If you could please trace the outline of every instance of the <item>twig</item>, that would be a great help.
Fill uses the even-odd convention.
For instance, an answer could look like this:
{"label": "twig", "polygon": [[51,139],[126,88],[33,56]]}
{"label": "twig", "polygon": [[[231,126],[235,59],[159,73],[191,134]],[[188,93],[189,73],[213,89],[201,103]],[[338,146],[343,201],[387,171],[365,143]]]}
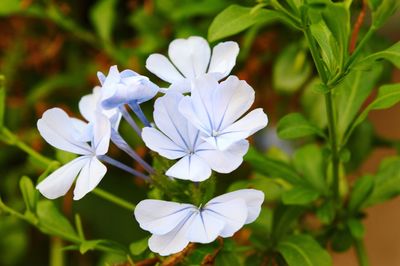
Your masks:
{"label": "twig", "polygon": [[174,266],[183,261],[185,257],[191,253],[195,248],[197,246],[193,243],[190,243],[184,250],[176,254],[170,256],[165,260],[163,261],[161,265],[164,266]]}
{"label": "twig", "polygon": [[218,239],[219,244],[220,244],[218,248],[212,253],[211,254],[207,254],[203,259],[201,263],[201,266],[210,266],[214,265],[216,257],[219,253],[223,247],[224,243],[222,238],[220,236]]}
{"label": "twig", "polygon": [[355,49],[358,37],[359,31],[364,21],[365,16],[367,7],[366,0],[362,0],[362,8],[358,16],[352,33],[351,40],[349,48],[350,54],[351,52],[352,54]]}

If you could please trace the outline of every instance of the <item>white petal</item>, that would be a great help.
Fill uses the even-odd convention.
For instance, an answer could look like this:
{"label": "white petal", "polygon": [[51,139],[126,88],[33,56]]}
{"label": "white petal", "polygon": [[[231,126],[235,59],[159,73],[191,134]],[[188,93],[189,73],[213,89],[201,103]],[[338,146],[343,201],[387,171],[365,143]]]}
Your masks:
{"label": "white petal", "polygon": [[209,211],[202,211],[194,217],[189,229],[187,237],[190,242],[203,243],[209,243],[214,241],[219,235],[224,228],[226,224],[224,220],[214,215]]}
{"label": "white petal", "polygon": [[[266,115],[261,108],[259,108],[252,111],[234,123],[227,127],[223,130],[219,132],[219,134],[217,138],[218,146],[221,150],[225,150],[233,143],[246,138],[263,128],[268,124],[268,119]],[[213,143],[211,139],[207,139],[207,141]]]}
{"label": "white petal", "polygon": [[223,151],[217,149],[212,145],[206,142],[201,144],[197,149],[201,150],[195,153],[200,157],[215,171],[221,173],[229,173],[233,171],[239,167],[243,161],[243,155],[247,152],[249,145],[248,141],[243,140],[238,142],[231,145],[227,150]]}
{"label": "white petal", "polygon": [[160,54],[152,54],[147,58],[146,63],[146,68],[161,79],[167,82],[172,83],[178,82],[184,79],[184,78],[176,69],[168,59],[164,56]]}
{"label": "white petal", "polygon": [[99,161],[96,157],[91,157],[90,160],[87,160],[80,173],[77,180],[74,191],[74,200],[79,200],[85,196],[85,195],[91,191],[97,186],[104,176],[106,174],[107,170],[106,166]]}
{"label": "white petal", "polygon": [[176,91],[182,93],[186,93],[191,92],[191,83],[189,79],[184,78],[184,79],[178,81],[171,84],[167,91],[169,90],[174,91]]}
{"label": "white petal", "polygon": [[246,111],[250,108],[254,101],[255,93],[251,86],[250,86],[244,81],[239,79],[235,76],[229,76],[225,81],[221,82],[219,88],[213,91],[213,96],[214,116],[216,131],[221,131],[241,117]]}
{"label": "white petal", "polygon": [[83,96],[79,102],[79,110],[82,116],[88,121],[93,121],[95,112],[96,112],[98,102],[96,98],[95,94],[91,94]]}
{"label": "white petal", "polygon": [[152,235],[149,240],[148,244],[151,251],[158,253],[163,256],[166,256],[172,254],[177,253],[181,251],[188,245],[189,241],[187,237],[188,231],[190,227],[193,218],[196,214],[196,211],[187,217],[170,232],[166,234],[162,235]]}
{"label": "white petal", "polygon": [[188,120],[192,124],[200,130],[207,134],[211,136],[212,132],[215,127],[214,118],[214,108],[220,103],[215,103],[213,100],[213,91],[218,90],[219,88],[219,83],[211,75],[207,75],[200,78],[193,82],[192,93],[190,97],[188,96],[181,100],[179,106],[179,110],[181,114],[185,116]]}
{"label": "white petal", "polygon": [[89,159],[88,157],[84,156],[75,159],[66,164],[58,169],[48,176],[48,177],[38,184],[36,188],[40,191],[42,195],[49,199],[54,199],[59,197],[65,195],[72,185],[76,177],[82,168]]}
{"label": "white petal", "polygon": [[100,82],[100,84],[103,84],[105,82],[106,78],[106,77],[102,72],[98,71],[97,74],[97,76]]}
{"label": "white petal", "polygon": [[190,204],[184,204],[178,203],[159,200],[148,199],[140,202],[136,207],[134,211],[134,215],[139,224],[141,228],[150,232],[154,234],[161,235],[169,233],[196,210],[194,206]]}
{"label": "white petal", "polygon": [[108,151],[111,134],[111,126],[110,122],[108,118],[102,114],[98,113],[96,113],[96,119],[93,125],[94,143],[91,145],[94,145],[95,153],[97,155],[104,155]]}
{"label": "white petal", "polygon": [[224,42],[220,43],[213,48],[210,65],[207,73],[221,73],[220,79],[221,79],[227,76],[235,65],[236,61],[239,51],[239,47],[237,43],[232,41],[227,41],[229,42]]}
{"label": "white petal", "polygon": [[203,181],[209,178],[211,174],[211,170],[209,165],[201,158],[195,154],[193,154],[184,157],[181,159],[171,167],[170,167],[166,173],[167,176],[169,176],[181,179],[194,181],[199,182]]}
{"label": "white petal", "polygon": [[157,127],[183,150],[190,150],[190,146],[188,132],[188,125],[187,121],[180,113],[178,109],[179,102],[183,97],[180,93],[174,92],[169,92],[163,96],[157,99],[154,106],[154,120]]}
{"label": "white petal", "polygon": [[203,212],[220,220],[224,222],[225,226],[219,235],[223,237],[230,237],[236,232],[244,225],[248,215],[248,212],[246,204],[244,200],[240,198],[236,198],[229,201],[219,202],[212,200],[205,205],[203,209]]}
{"label": "white petal", "polygon": [[80,141],[77,137],[80,133],[75,127],[70,117],[62,110],[58,108],[53,108],[48,110],[43,114],[42,118],[38,120],[37,125],[39,131],[41,135],[48,143],[57,148],[70,152],[83,155],[90,153],[90,147],[87,143]]}
{"label": "white petal", "polygon": [[169,159],[175,159],[180,158],[186,155],[186,151],[172,141],[158,130],[154,128],[149,127],[145,127],[142,131],[142,138],[148,148],[160,154],[160,155]]}
{"label": "white petal", "polygon": [[111,85],[112,84],[119,82],[121,78],[120,75],[119,71],[116,65],[110,67],[109,72],[107,76],[102,85],[103,87],[107,87]]}
{"label": "white petal", "polygon": [[172,62],[184,76],[188,78],[193,79],[202,75],[206,73],[207,67],[209,63],[210,57],[210,48],[206,40],[201,37],[193,36],[186,39],[177,39],[170,43],[168,53],[170,58]]}
{"label": "white petal", "polygon": [[88,142],[92,140],[93,134],[93,130],[91,125],[79,119],[74,118],[70,118],[74,128],[76,129],[76,133],[78,134],[75,134],[74,139],[78,140],[82,142]]}
{"label": "white petal", "polygon": [[261,210],[261,206],[264,200],[264,193],[258,190],[252,189],[243,189],[224,194],[215,198],[211,200],[208,204],[215,203],[221,203],[229,201],[233,199],[238,199],[238,198],[242,199],[246,202],[248,213],[247,218],[245,223],[247,224],[253,222],[258,217]]}

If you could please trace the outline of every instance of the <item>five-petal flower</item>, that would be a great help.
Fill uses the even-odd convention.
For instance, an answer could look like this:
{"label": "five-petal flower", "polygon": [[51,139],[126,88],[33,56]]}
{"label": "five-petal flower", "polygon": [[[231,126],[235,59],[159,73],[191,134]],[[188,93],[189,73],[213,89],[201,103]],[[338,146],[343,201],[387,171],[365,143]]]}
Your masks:
{"label": "five-petal flower", "polygon": [[[72,185],[77,175],[78,176],[74,191],[74,200],[79,200],[96,187],[104,176],[107,170],[106,166],[99,161],[97,156],[103,155],[108,151],[111,125],[109,121],[104,115],[97,113],[96,118],[97,121],[92,126],[78,119],[71,118],[62,110],[58,108],[53,108],[46,111],[37,123],[38,129],[41,135],[48,143],[57,148],[65,151],[81,155],[58,169],[37,185],[37,189],[46,197],[50,199],[54,199],[64,195]],[[87,144],[91,141],[91,145]]]}
{"label": "five-petal flower", "polygon": [[186,39],[176,39],[170,43],[168,53],[170,60],[162,54],[154,54],[150,55],[146,62],[146,68],[151,72],[163,80],[171,84],[170,89],[175,89],[181,92],[191,92],[191,82],[207,73],[214,76],[218,81],[229,75],[236,62],[236,58],[239,52],[239,48],[236,42],[229,41],[220,43],[214,47],[211,56],[211,50],[208,43],[203,37],[193,36]]}
{"label": "five-petal flower", "polygon": [[159,130],[152,127],[147,127],[142,130],[142,138],[147,146],[161,155],[169,159],[181,159],[166,172],[166,175],[177,178],[195,181],[203,181],[211,175],[211,169],[221,173],[229,173],[236,169],[242,162],[242,158],[248,149],[248,142],[245,140],[238,141],[224,151],[220,151],[203,139],[202,132],[194,127],[183,115],[179,113],[178,104],[185,97],[178,92],[170,91],[163,96],[157,99],[154,108],[154,120]]}
{"label": "five-petal flower", "polygon": [[244,189],[224,194],[211,200],[203,206],[197,207],[190,204],[184,204],[159,200],[143,200],[135,208],[134,215],[141,228],[152,233],[148,243],[151,250],[164,256],[179,252],[185,248],[189,242],[202,243],[209,243],[215,240],[218,236],[225,237],[230,237],[246,224],[250,223],[257,219],[261,210],[261,206],[264,200],[264,195],[262,191],[251,189]]}
{"label": "five-petal flower", "polygon": [[215,79],[209,76],[204,76],[194,82],[191,95],[185,97],[180,101],[179,108],[180,113],[184,116],[198,129],[205,135],[204,139],[209,143],[221,150],[226,150],[233,144],[248,137],[266,126],[268,122],[268,118],[261,108],[253,110],[244,116],[245,112],[250,108],[254,101],[254,90],[244,81],[240,80],[235,76],[230,76],[224,81],[220,83]]}

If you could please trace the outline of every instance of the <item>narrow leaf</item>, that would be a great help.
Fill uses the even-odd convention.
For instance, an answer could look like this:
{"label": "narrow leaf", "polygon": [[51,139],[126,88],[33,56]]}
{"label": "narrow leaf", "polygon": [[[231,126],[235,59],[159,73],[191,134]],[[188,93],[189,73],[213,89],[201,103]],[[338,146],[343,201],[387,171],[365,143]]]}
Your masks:
{"label": "narrow leaf", "polygon": [[293,113],[285,116],[278,122],[277,129],[278,136],[283,139],[293,139],[307,136],[311,135],[315,135],[324,136],[324,133],[317,127],[309,122],[302,114],[298,113]]}
{"label": "narrow leaf", "polygon": [[245,7],[237,5],[231,5],[224,10],[216,16],[209,28],[208,34],[208,38],[210,42],[216,41],[226,37],[228,37],[238,33],[258,23],[271,23],[277,21],[278,19],[282,19],[282,15],[276,11],[263,9],[254,9],[250,7]]}
{"label": "narrow leaf", "polygon": [[306,205],[312,202],[317,199],[319,195],[318,191],[307,188],[296,186],[290,190],[283,193],[282,198],[283,203],[287,205]]}
{"label": "narrow leaf", "polygon": [[90,14],[90,18],[98,34],[102,40],[109,42],[111,39],[111,35],[113,28],[115,20],[116,14],[115,8],[116,0],[102,0],[98,1],[91,11]]}
{"label": "narrow leaf", "polygon": [[20,186],[21,191],[27,210],[33,213],[37,212],[36,211],[36,207],[38,199],[38,194],[30,178],[26,176],[22,177],[19,184]]}
{"label": "narrow leaf", "polygon": [[365,67],[363,66],[371,67],[371,63],[372,64],[377,61],[382,60],[386,60],[390,62],[398,68],[400,68],[400,41],[399,41],[387,49],[382,51],[377,52],[366,57],[360,61],[356,63],[356,67]]}

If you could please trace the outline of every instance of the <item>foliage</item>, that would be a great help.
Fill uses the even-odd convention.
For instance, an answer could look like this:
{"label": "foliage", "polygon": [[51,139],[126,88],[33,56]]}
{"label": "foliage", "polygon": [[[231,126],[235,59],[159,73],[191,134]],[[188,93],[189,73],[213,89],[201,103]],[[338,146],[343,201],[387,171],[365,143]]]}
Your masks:
{"label": "foliage", "polygon": [[[54,265],[72,265],[81,262],[72,252],[89,253],[93,250],[100,251],[85,257],[91,265],[100,265],[144,263],[170,265],[204,265],[208,262],[218,265],[333,265],[327,247],[338,253],[355,246],[360,265],[368,265],[363,243],[365,231],[363,220],[366,208],[382,203],[400,195],[400,158],[396,156],[382,160],[378,172],[359,175],[354,183],[347,177],[358,168],[372,149],[382,144],[396,147],[392,141],[379,139],[367,120],[369,112],[390,108],[400,102],[400,83],[391,84],[387,74],[391,69],[400,67],[400,43],[391,44],[376,33],[396,11],[398,1],[368,0],[364,7],[357,1],[303,0],[265,1],[178,1],[146,1],[143,6],[134,1],[101,0],[91,4],[75,1],[58,4],[54,1],[34,1],[0,0],[0,15],[5,41],[1,44],[0,75],[0,166],[5,170],[0,179],[0,265],[47,265],[46,249],[49,244],[28,246],[32,241],[51,239],[49,246],[54,248],[61,238],[62,255],[51,254]],[[45,108],[57,104],[70,104],[70,112],[75,113],[78,106],[71,105],[94,84],[92,76],[96,69],[105,69],[114,63],[143,72],[144,61],[149,53],[166,50],[170,39],[192,35],[208,36],[210,42],[232,39],[238,40],[242,50],[236,73],[250,79],[259,94],[267,90],[281,99],[278,103],[267,100],[277,111],[271,115],[276,119],[276,133],[281,140],[268,144],[268,149],[262,148],[268,132],[259,134],[254,140],[258,149],[252,146],[244,158],[246,166],[227,177],[218,175],[198,187],[185,182],[172,182],[161,174],[146,195],[146,185],[114,169],[101,186],[84,200],[73,203],[68,195],[61,201],[43,200],[34,186],[62,164],[72,159],[70,154],[54,153],[42,144],[34,123]],[[167,258],[159,257],[147,248],[148,237],[131,218],[135,203],[146,197],[194,202],[205,202],[216,194],[239,188],[256,188],[265,192],[266,200],[259,219],[231,238],[204,245],[189,246],[185,251]],[[127,141],[149,161],[158,172],[165,172],[171,163],[145,151],[142,144],[133,134]],[[364,8],[371,12],[371,22],[354,23]],[[304,222],[307,217],[314,217],[320,225],[310,228]],[[42,234],[32,233],[26,224],[36,227]],[[295,112],[288,102],[298,101]],[[354,49],[350,48],[353,38],[357,41]],[[125,160],[117,150],[112,152]]]}

